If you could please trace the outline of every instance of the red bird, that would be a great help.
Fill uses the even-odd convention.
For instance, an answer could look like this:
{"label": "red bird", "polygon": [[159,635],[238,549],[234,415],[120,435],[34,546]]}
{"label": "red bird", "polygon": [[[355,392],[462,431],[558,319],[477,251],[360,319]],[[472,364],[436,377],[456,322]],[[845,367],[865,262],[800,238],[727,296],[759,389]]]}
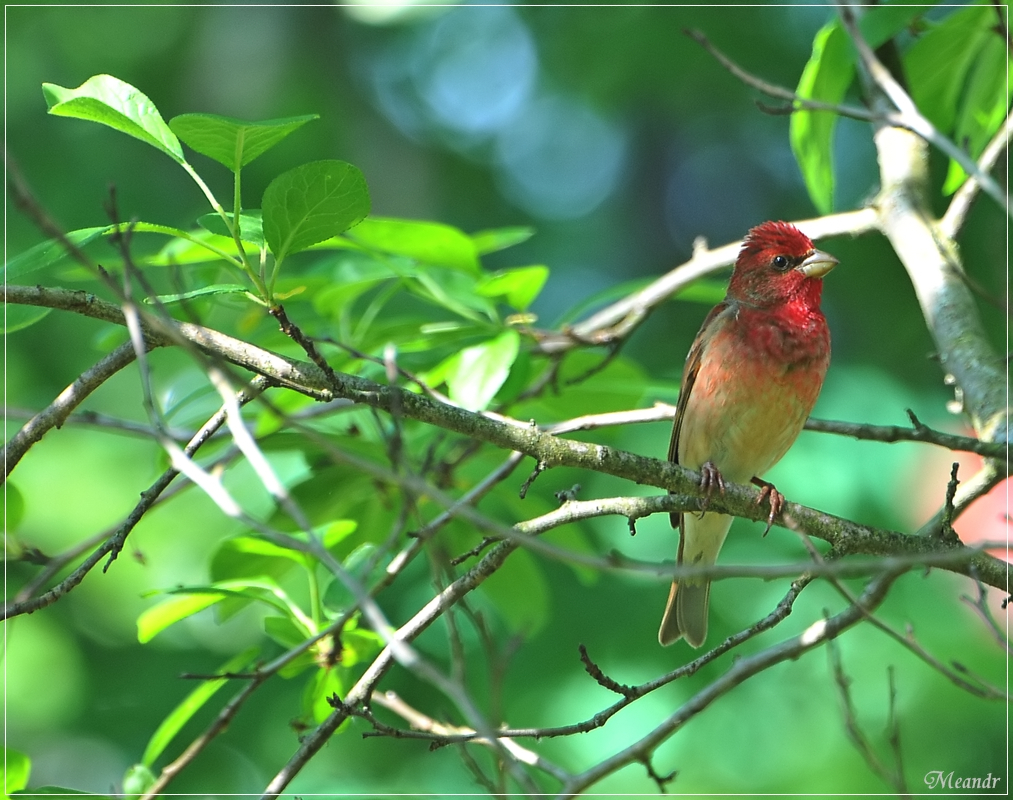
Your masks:
{"label": "red bird", "polygon": [[[838,262],[833,256],[815,249],[810,239],[789,223],[766,222],[750,230],[738,256],[725,299],[706,317],[686,360],[668,457],[670,461],[701,472],[701,485],[709,495],[715,486],[723,490],[725,482],[742,483],[750,481],[763,488],[759,502],[768,497],[771,509],[767,528],[784,503],[783,495],[759,477],[780,460],[797,437],[816,402],[831,358],[829,329],[820,307],[822,279]],[[710,579],[690,578],[673,582],[659,633],[659,642],[666,646],[684,637],[692,647],[701,647],[707,635]],[[716,512],[672,514],[672,525],[681,529],[678,564],[714,565],[733,518]]]}

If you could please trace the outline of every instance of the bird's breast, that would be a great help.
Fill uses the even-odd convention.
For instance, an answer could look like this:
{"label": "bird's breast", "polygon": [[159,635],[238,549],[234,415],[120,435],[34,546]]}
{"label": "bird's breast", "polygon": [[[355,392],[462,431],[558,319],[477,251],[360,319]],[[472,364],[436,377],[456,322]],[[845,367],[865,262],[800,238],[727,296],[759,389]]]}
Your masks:
{"label": "bird's breast", "polygon": [[732,482],[743,483],[769,470],[791,446],[815,404],[829,363],[829,336],[824,318],[819,314],[804,325],[788,325],[778,318],[751,318],[740,313],[708,340],[688,402],[679,441],[679,464],[696,469],[709,460]]}

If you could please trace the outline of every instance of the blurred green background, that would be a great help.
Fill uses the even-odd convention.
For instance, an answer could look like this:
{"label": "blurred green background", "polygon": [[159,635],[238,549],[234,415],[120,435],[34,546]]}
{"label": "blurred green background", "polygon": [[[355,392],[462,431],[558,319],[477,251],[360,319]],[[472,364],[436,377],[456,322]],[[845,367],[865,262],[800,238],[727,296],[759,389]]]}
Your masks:
{"label": "blurred green background", "polygon": [[[811,6],[646,8],[474,7],[420,8],[150,7],[7,7],[6,150],[42,204],[65,230],[103,224],[108,185],[115,183],[121,216],[185,227],[206,210],[204,199],[182,170],[151,148],[98,126],[46,116],[41,83],[75,87],[94,74],[109,73],[143,90],[167,118],[199,110],[254,120],[318,112],[322,116],[246,169],[243,191],[257,198],[274,175],[302,161],[339,157],[360,167],[368,180],[375,214],[446,222],[467,231],[531,224],[538,234],[517,248],[485,258],[486,267],[547,263],[552,277],[532,308],[543,327],[555,327],[619,286],[659,275],[687,259],[696,236],[723,245],[762,220],[815,217],[788,145],[788,117],[761,114],[754,96],[682,32],[696,27],[746,68],[783,86],[793,86],[831,9]],[[32,785],[54,784],[100,792],[113,791],[157,724],[192,687],[175,676],[211,670],[259,637],[257,620],[240,617],[221,627],[202,614],[140,646],[135,617],[152,602],[143,592],[207,579],[207,559],[220,537],[236,532],[208,500],[190,491],[146,520],[109,574],[94,574],[59,604],[6,626],[7,742],[33,759]],[[516,570],[529,583],[520,598],[490,588],[485,601],[499,634],[524,637],[505,674],[503,720],[517,726],[566,724],[588,717],[614,700],[585,674],[576,656],[581,642],[607,673],[624,684],[645,681],[691,658],[684,645],[660,650],[654,637],[666,589],[658,582],[586,574],[519,552]],[[657,771],[679,770],[674,792],[877,792],[885,789],[848,742],[824,651],[769,671],[725,697],[658,750]],[[834,359],[816,416],[859,422],[906,425],[905,407],[936,428],[960,430],[907,274],[880,236],[822,241],[842,264],[826,281],[824,305],[834,337]],[[886,759],[887,665],[895,666],[905,771],[915,792],[928,770],[1006,776],[1006,708],[965,694],[868,626],[840,641],[860,720]],[[49,435],[11,475],[27,508],[17,536],[49,554],[115,525],[163,465],[150,442],[70,426]],[[914,444],[884,445],[806,433],[770,477],[789,498],[867,523],[911,531],[939,507],[949,470],[950,454]],[[290,788],[296,793],[448,793],[474,790],[472,777],[452,747],[429,753],[427,743],[360,737],[361,725],[336,738]],[[228,731],[171,787],[174,792],[258,792],[296,748],[301,685],[277,680],[255,696]],[[630,340],[616,369],[581,390],[588,411],[674,402],[685,353],[707,309],[698,303],[672,301],[655,312]],[[936,573],[903,577],[882,610],[901,630],[908,620],[929,650],[1002,684],[1006,665],[984,625],[958,597],[975,589],[966,581]],[[38,410],[100,356],[102,330],[94,322],[58,313],[6,339],[6,405]],[[598,732],[534,745],[575,771],[628,745],[728,666],[723,661],[638,702]],[[995,298],[1006,290],[1008,241],[1003,215],[989,202],[978,203],[960,240],[966,269]],[[842,119],[836,141],[838,210],[856,208],[876,192],[875,154],[868,125]],[[714,586],[711,640],[740,629],[775,607],[788,583],[737,579]],[[659,561],[674,557],[675,537],[661,518],[642,521],[631,540],[623,520],[601,519],[585,528],[593,548]],[[803,555],[793,534],[738,522],[722,557],[724,563],[796,560]],[[539,478],[536,514],[556,490],[582,482],[582,499],[632,491],[617,481],[558,470]],[[669,426],[657,424],[587,436],[646,455],[665,456]],[[759,644],[773,643],[842,603],[831,588],[807,589],[790,619]],[[98,392],[88,406],[141,420],[136,377],[123,373]],[[447,700],[397,670],[389,685],[433,716],[452,715]],[[7,198],[7,257],[44,238]],[[186,396],[185,359],[162,354],[155,368],[167,394]],[[653,792],[642,767],[629,767],[594,788],[604,792]],[[403,622],[426,597],[428,577],[418,564],[417,593],[386,601],[392,619]],[[229,175],[198,154],[192,160],[220,197],[229,197]],[[1008,323],[1002,311],[982,303],[985,324],[1001,349]],[[437,626],[419,641],[422,650],[440,659],[446,636]],[[988,516],[991,538],[1005,537],[1004,495]],[[183,730],[192,737],[212,718],[207,711]],[[941,185],[946,161],[933,155],[934,180]],[[30,573],[12,564],[15,581]]]}

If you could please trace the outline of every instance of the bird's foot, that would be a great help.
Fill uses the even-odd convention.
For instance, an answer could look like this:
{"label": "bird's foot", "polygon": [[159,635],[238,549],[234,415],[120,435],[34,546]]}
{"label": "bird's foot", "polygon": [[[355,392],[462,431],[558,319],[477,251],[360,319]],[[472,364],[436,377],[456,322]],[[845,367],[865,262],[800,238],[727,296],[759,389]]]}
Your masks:
{"label": "bird's foot", "polygon": [[701,506],[701,511],[706,510],[715,487],[722,493],[725,491],[725,482],[723,477],[715,464],[711,461],[707,461],[701,466],[700,471],[701,475],[700,486],[704,493],[704,497]]}
{"label": "bird's foot", "polygon": [[785,497],[775,487],[772,483],[768,482],[754,476],[750,482],[762,489],[756,504],[761,505],[765,500],[769,500],[770,511],[767,520],[767,524],[763,534],[764,537],[768,534],[772,526],[774,520],[781,512],[785,503]]}

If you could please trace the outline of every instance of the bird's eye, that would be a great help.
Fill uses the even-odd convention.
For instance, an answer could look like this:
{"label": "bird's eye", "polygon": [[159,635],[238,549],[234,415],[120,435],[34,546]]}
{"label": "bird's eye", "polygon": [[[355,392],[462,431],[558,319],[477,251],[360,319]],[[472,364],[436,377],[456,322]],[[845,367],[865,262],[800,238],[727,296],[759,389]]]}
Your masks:
{"label": "bird's eye", "polygon": [[786,271],[790,266],[790,261],[785,255],[777,255],[772,260],[772,266],[779,271]]}

